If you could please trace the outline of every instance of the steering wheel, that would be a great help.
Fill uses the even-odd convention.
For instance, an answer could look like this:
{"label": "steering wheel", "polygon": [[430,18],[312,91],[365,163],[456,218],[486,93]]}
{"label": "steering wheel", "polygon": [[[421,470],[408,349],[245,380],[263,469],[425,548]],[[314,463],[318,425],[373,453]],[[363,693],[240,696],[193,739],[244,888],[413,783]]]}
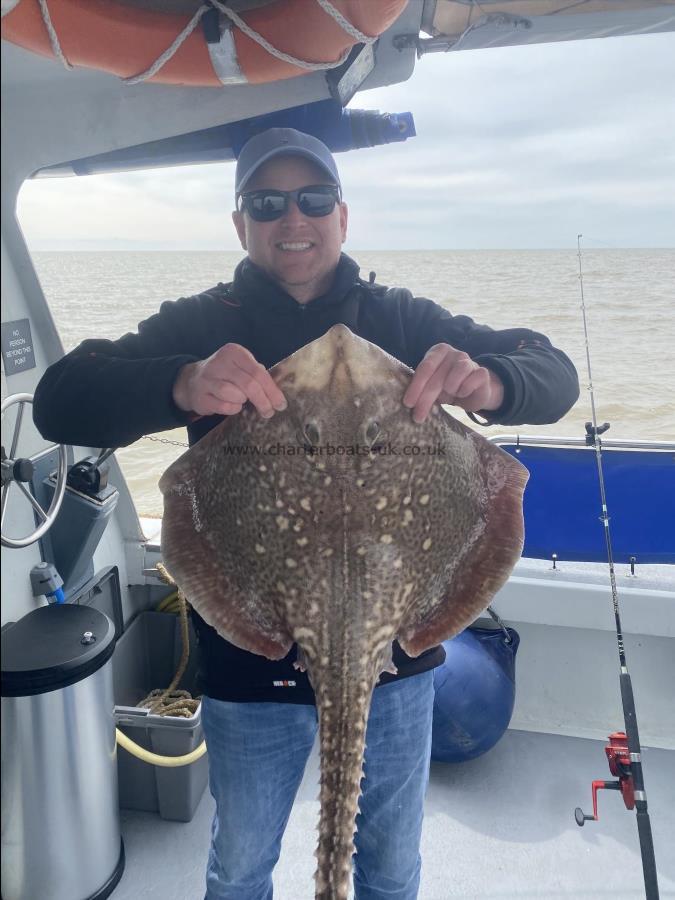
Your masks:
{"label": "steering wheel", "polygon": [[[21,393],[8,396],[1,404],[2,417],[10,406],[18,404],[19,408],[17,413],[9,456],[7,458],[4,446],[2,448],[1,473],[2,487],[0,535],[2,545],[11,548],[22,548],[30,545],[42,537],[53,524],[61,505],[66,487],[67,467],[67,449],[65,445],[55,444],[29,457],[16,457],[25,404],[33,402],[33,395]],[[27,500],[41,522],[33,532],[24,537],[12,538],[5,534],[5,516],[11,484],[15,484]],[[44,510],[26,486],[31,480],[34,474],[36,462],[53,450],[59,450],[58,464],[54,494],[48,510]]]}

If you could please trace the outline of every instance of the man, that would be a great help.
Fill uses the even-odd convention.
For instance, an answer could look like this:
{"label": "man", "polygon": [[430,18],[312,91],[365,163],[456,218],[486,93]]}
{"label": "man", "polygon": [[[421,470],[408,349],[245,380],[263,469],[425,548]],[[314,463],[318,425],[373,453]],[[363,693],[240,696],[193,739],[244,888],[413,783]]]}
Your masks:
{"label": "man", "polygon": [[[579,395],[574,365],[542,335],[523,329],[495,331],[403,291],[360,280],[357,264],[340,252],[347,233],[348,214],[331,151],[315,138],[290,129],[271,129],[251,139],[241,152],[236,168],[236,210],[232,217],[247,258],[236,268],[233,281],[191,298],[163,304],[160,312],[117,341],[87,341],[48,370],[35,393],[34,414],[39,429],[51,440],[90,446],[122,446],[148,433],[187,424],[191,444],[227,415],[237,415],[248,401],[266,418],[285,408],[286,400],[266,370],[340,322],[416,370],[403,400],[416,422],[423,422],[435,401],[453,404],[486,421],[509,424],[553,422],[566,413]],[[244,652],[223,640],[192,611],[200,646],[202,717],[209,751],[210,787],[216,803],[207,873],[207,900],[269,900],[281,840],[318,726],[308,677],[294,669],[295,651],[278,663]],[[419,845],[430,752],[433,693],[432,669],[444,659],[440,646],[410,660],[395,643],[392,657],[399,674],[384,674],[374,693],[366,740],[365,775],[355,838],[354,882],[357,900],[413,900],[417,895],[420,873]]]}

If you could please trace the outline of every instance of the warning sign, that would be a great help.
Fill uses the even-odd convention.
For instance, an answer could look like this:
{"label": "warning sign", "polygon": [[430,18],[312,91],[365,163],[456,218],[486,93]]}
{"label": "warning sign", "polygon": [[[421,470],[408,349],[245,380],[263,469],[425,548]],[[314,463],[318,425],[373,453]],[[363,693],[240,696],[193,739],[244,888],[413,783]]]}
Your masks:
{"label": "warning sign", "polygon": [[3,364],[6,377],[36,367],[29,318],[4,323],[1,326],[1,340]]}

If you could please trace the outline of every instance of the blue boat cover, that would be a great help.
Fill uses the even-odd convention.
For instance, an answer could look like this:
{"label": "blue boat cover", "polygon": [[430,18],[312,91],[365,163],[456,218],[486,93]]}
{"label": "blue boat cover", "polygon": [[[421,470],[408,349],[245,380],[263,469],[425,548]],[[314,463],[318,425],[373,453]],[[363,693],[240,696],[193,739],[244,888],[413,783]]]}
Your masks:
{"label": "blue boat cover", "polygon": [[[559,560],[607,561],[607,556],[595,449],[591,447],[558,447],[500,443],[500,447],[524,464],[531,473],[524,498],[525,538],[523,557],[549,559],[556,553]],[[602,458],[613,555],[616,562],[629,563],[632,556],[641,564],[675,564],[675,453],[653,450],[624,450],[603,448]]]}

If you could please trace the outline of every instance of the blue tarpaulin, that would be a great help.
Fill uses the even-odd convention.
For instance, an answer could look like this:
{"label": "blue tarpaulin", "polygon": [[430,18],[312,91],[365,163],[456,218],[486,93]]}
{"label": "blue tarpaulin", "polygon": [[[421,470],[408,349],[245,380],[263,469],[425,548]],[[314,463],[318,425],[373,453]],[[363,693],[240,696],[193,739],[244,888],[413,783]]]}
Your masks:
{"label": "blue tarpaulin", "polygon": [[[499,445],[529,469],[530,475],[524,498],[525,538],[523,557],[549,559],[556,553],[559,560],[606,561],[607,557],[595,448],[532,446],[520,443]],[[675,453],[653,450],[624,450],[603,448],[602,459],[614,561],[629,563],[632,556],[641,564],[675,564]]]}

